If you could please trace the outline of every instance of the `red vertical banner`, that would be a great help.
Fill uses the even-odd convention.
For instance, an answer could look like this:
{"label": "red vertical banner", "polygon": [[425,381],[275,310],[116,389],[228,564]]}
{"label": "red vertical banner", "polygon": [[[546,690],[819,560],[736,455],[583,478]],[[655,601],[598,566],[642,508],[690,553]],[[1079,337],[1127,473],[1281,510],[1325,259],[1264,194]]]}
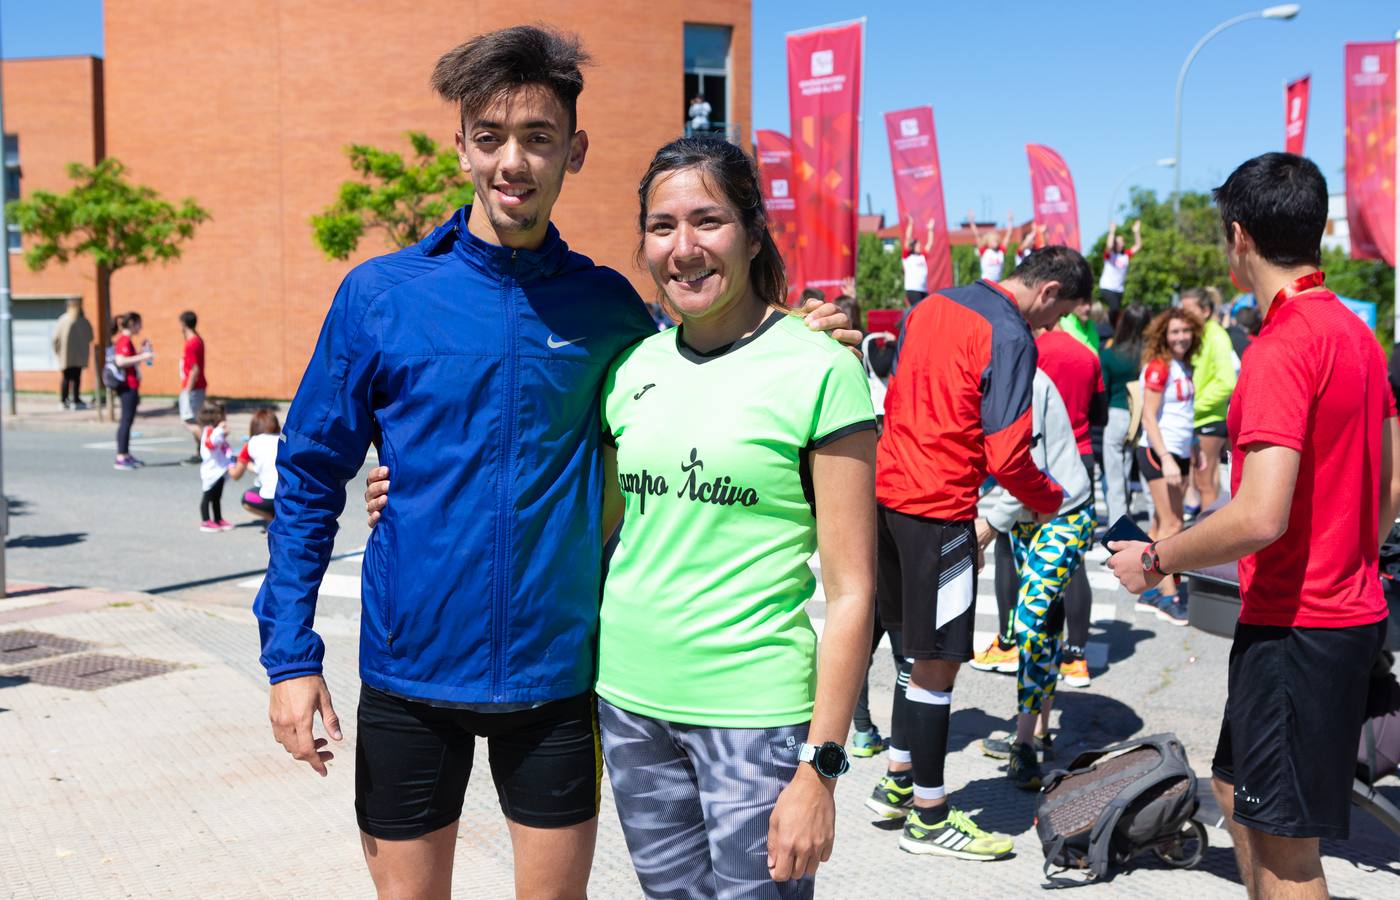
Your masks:
{"label": "red vertical banner", "polygon": [[792,157],[802,286],[834,291],[845,279],[854,277],[857,236],[861,57],[863,46],[863,24],[859,22],[787,35]]}
{"label": "red vertical banner", "polygon": [[1346,199],[1352,258],[1380,258],[1392,265],[1396,264],[1395,241],[1396,84],[1396,50],[1393,42],[1347,44],[1345,48],[1346,146]]}
{"label": "red vertical banner", "polygon": [[1055,151],[1043,145],[1027,144],[1033,198],[1034,222],[1044,229],[1047,245],[1064,245],[1079,251],[1081,246],[1075,189],[1067,165]]}
{"label": "red vertical banner", "polygon": [[800,292],[802,284],[800,264],[797,251],[797,226],[796,203],[793,193],[792,151],[788,136],[772,130],[756,130],[756,154],[759,165],[764,206],[769,225],[769,230],[778,248],[787,273],[789,301]]}
{"label": "red vertical banner", "polygon": [[1303,156],[1305,140],[1310,90],[1310,76],[1306,76],[1285,85],[1285,152]]}
{"label": "red vertical banner", "polygon": [[[932,108],[924,106],[885,114],[895,188],[901,235],[910,218],[914,220],[913,232],[928,263],[928,290],[933,291],[953,286],[953,269]],[[929,221],[934,224],[931,244],[927,239]]]}

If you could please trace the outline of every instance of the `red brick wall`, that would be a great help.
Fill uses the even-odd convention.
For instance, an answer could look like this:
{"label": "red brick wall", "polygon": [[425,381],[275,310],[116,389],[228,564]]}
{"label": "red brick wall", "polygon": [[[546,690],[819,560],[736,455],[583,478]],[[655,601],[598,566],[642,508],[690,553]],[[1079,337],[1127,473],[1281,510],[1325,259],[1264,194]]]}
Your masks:
{"label": "red brick wall", "polygon": [[342,149],[352,142],[407,148],[403,132],[420,129],[449,145],[456,127],[454,111],[431,94],[427,81],[437,56],[474,34],[514,24],[544,21],[579,33],[595,58],[580,105],[580,127],[590,132],[591,149],[583,171],[567,183],[554,220],[574,248],[629,274],[640,290],[651,292],[650,280],[634,268],[636,184],[652,151],[683,130],[683,25],[686,21],[733,25],[734,113],[748,141],[750,118],[750,3],[746,0],[579,0],[567,3],[520,0],[511,4],[466,4],[452,0],[383,0],[373,3],[194,0],[108,0],[105,7],[107,149],[129,166],[132,176],[171,197],[193,196],[213,214],[176,264],[118,273],[112,287],[113,310],[138,309],[159,356],[145,383],[149,392],[174,392],[179,311],[194,308],[206,341],[210,391],[221,396],[290,397],[297,385],[335,288],[350,265],[391,248],[372,236],[350,262],[327,261],[312,241],[308,218],[331,202],[340,183],[351,176]]}
{"label": "red brick wall", "polygon": [[[72,184],[65,169],[70,162],[95,163],[101,135],[93,111],[100,102],[101,60],[90,57],[59,57],[51,58],[4,60],[3,76],[5,131],[18,136],[21,171],[21,198],[37,190],[66,191]],[[30,271],[19,254],[10,255],[13,302],[19,306],[29,296],[81,295],[86,316],[96,325],[96,294],[95,267],[82,260],[63,266],[51,264],[41,272]],[[57,391],[58,377],[54,371],[16,371],[16,389]],[[96,382],[91,366],[84,374],[85,390]]]}

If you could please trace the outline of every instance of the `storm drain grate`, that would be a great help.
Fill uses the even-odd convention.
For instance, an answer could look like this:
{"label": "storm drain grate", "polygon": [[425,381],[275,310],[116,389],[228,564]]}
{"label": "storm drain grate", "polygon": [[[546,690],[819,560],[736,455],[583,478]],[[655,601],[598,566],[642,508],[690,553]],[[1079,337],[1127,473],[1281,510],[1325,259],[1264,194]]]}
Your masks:
{"label": "storm drain grate", "polygon": [[92,691],[135,680],[168,673],[180,669],[180,665],[151,660],[96,654],[86,654],[6,671],[5,677],[23,677],[36,684],[78,690]]}
{"label": "storm drain grate", "polygon": [[35,631],[20,630],[18,631],[0,632],[0,665],[14,665],[74,652],[90,649],[93,645],[88,642]]}

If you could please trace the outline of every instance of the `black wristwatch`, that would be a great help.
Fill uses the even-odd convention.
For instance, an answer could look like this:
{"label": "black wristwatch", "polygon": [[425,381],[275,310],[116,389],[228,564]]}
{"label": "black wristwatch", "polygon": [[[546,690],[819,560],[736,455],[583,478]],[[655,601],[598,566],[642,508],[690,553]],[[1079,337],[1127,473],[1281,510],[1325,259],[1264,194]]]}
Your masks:
{"label": "black wristwatch", "polygon": [[826,778],[835,779],[849,770],[850,766],[846,752],[841,744],[831,741],[818,745],[803,743],[799,749],[799,761],[810,763],[818,774]]}

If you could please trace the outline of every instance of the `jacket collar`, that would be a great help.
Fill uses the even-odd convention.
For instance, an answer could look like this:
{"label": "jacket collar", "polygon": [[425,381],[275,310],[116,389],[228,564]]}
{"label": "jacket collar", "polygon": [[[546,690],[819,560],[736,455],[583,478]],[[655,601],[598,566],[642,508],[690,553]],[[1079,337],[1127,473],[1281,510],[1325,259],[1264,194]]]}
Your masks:
{"label": "jacket collar", "polygon": [[562,269],[567,259],[569,251],[554,225],[550,222],[544,241],[535,250],[515,249],[489,243],[472,234],[467,225],[471,205],[466,205],[456,211],[451,218],[439,226],[417,245],[426,256],[434,256],[453,251],[474,267],[498,276],[509,276],[520,281],[551,277]]}

